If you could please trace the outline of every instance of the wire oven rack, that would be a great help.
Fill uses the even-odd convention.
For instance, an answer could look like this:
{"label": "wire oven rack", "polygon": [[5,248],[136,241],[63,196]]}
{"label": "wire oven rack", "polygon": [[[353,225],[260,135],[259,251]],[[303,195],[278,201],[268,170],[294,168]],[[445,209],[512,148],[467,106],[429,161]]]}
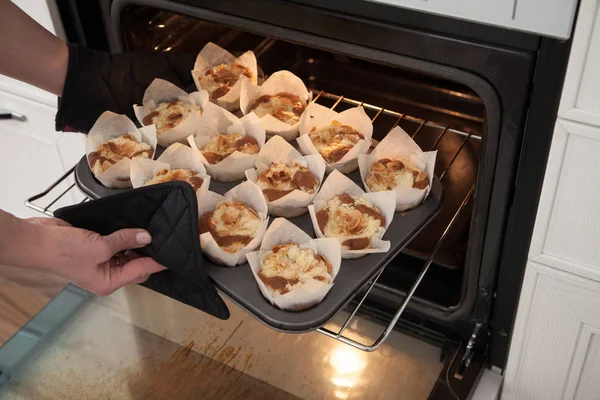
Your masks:
{"label": "wire oven rack", "polygon": [[[475,185],[473,185],[439,238],[431,254],[424,264],[415,281],[407,292],[395,313],[379,337],[370,344],[363,343],[344,335],[347,329],[357,314],[385,269],[385,266],[379,271],[373,280],[366,285],[363,293],[357,295],[358,303],[338,329],[334,329],[330,324],[316,330],[327,336],[364,351],[374,351],[378,349],[391,333],[416,291],[449,233],[460,215],[474,196],[475,190]],[[351,107],[360,106],[376,114],[372,117],[372,123],[383,114],[397,119],[390,130],[397,126],[402,120],[409,120],[419,126],[410,134],[413,139],[421,132],[424,126],[428,126],[440,132],[434,143],[429,150],[434,150],[445,135],[450,132],[464,137],[456,152],[450,159],[448,164],[439,176],[442,181],[469,140],[482,140],[477,135],[450,128],[450,126],[441,124],[387,109],[320,90],[311,89],[314,94],[313,103],[323,99],[335,102],[330,108],[335,109],[341,102]],[[73,178],[75,167],[74,166],[43,192],[33,196],[25,201],[26,206],[45,215],[53,216],[52,208],[59,200],[76,187],[74,182],[56,196],[49,195],[64,182],[70,182]],[[34,203],[47,196],[52,199],[45,207]],[[86,196],[81,203],[91,200]],[[378,142],[373,139],[372,147]]]}

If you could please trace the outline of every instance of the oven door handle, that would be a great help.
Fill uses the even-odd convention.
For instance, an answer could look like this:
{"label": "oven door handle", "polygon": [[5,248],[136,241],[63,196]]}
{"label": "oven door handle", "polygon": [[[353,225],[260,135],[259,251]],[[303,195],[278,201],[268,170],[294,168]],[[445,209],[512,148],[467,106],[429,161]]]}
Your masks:
{"label": "oven door handle", "polygon": [[370,345],[358,342],[343,335],[343,333],[350,323],[356,314],[383,272],[385,267],[378,273],[376,277],[371,283],[356,307],[344,323],[337,333],[325,327],[318,329],[318,332],[361,350],[371,352],[377,350],[383,343],[391,333],[416,291],[442,245],[448,234],[457,220],[460,214],[473,196],[475,191],[475,185],[473,185],[441,236],[428,259],[417,278],[403,299],[399,307],[391,320],[379,337]]}

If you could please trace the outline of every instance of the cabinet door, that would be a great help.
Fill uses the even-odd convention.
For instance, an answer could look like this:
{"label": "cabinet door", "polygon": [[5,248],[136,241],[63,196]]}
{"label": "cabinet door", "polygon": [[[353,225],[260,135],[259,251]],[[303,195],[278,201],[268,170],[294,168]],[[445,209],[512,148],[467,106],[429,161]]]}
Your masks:
{"label": "cabinet door", "polygon": [[[82,135],[71,133],[61,133],[54,131],[54,117],[56,109],[27,99],[4,92],[0,92],[0,110],[14,114],[12,119],[6,119],[0,120],[0,147],[2,151],[0,158],[0,208],[21,217],[39,215],[25,207],[24,201],[33,195],[42,191],[58,178],[76,162],[84,153],[83,140]],[[81,198],[73,197],[77,191],[71,191],[64,204],[71,203]],[[67,188],[66,184],[61,187],[63,190]]]}
{"label": "cabinet door", "polygon": [[597,378],[600,374],[600,282],[584,278],[530,261],[525,277],[502,396],[502,400],[535,400],[540,399],[591,400],[600,399],[600,382]]}

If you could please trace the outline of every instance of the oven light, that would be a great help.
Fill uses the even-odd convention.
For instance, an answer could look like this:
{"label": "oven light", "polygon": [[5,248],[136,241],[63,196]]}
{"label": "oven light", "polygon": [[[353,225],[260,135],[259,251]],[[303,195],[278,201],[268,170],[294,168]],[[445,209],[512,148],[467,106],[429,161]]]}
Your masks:
{"label": "oven light", "polygon": [[346,392],[340,390],[336,390],[334,393],[335,396],[340,399],[344,400],[348,398],[349,394]]}
{"label": "oven light", "polygon": [[334,350],[331,355],[329,361],[330,363],[336,371],[337,375],[341,375],[354,373],[359,372],[363,370],[365,366],[365,362],[362,358],[357,352],[353,351],[346,347],[346,345],[341,345],[344,347],[339,347]]}
{"label": "oven light", "polygon": [[331,379],[331,381],[335,386],[347,388],[353,387],[356,383],[357,380],[347,376],[336,376]]}
{"label": "oven light", "polygon": [[154,47],[154,50],[157,51],[159,50],[159,46],[158,45]]}
{"label": "oven light", "polygon": [[167,52],[173,49],[172,48],[172,47],[170,46],[162,51]]}
{"label": "oven light", "polygon": [[160,24],[156,26],[159,28],[163,28],[166,26],[164,24]]}

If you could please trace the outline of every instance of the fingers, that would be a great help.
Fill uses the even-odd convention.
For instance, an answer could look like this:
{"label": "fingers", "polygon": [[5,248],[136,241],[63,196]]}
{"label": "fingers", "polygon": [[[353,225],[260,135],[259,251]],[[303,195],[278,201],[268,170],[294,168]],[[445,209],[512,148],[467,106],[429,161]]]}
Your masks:
{"label": "fingers", "polygon": [[152,239],[150,235],[147,231],[140,229],[122,229],[102,238],[102,239],[108,248],[110,256],[124,250],[140,248],[150,243]]}
{"label": "fingers", "polygon": [[111,268],[111,289],[113,291],[125,285],[133,283],[141,283],[147,280],[151,274],[165,270],[166,268],[149,257],[138,257],[140,258],[135,258],[118,268]]}
{"label": "fingers", "polygon": [[151,274],[165,270],[166,268],[149,257],[142,257],[133,252],[128,252],[118,255],[120,262],[126,261],[125,263],[118,265],[114,257],[102,266],[102,271],[103,278],[96,278],[91,284],[82,286],[87,289],[100,296],[105,296],[128,284],[139,283],[146,281]]}

